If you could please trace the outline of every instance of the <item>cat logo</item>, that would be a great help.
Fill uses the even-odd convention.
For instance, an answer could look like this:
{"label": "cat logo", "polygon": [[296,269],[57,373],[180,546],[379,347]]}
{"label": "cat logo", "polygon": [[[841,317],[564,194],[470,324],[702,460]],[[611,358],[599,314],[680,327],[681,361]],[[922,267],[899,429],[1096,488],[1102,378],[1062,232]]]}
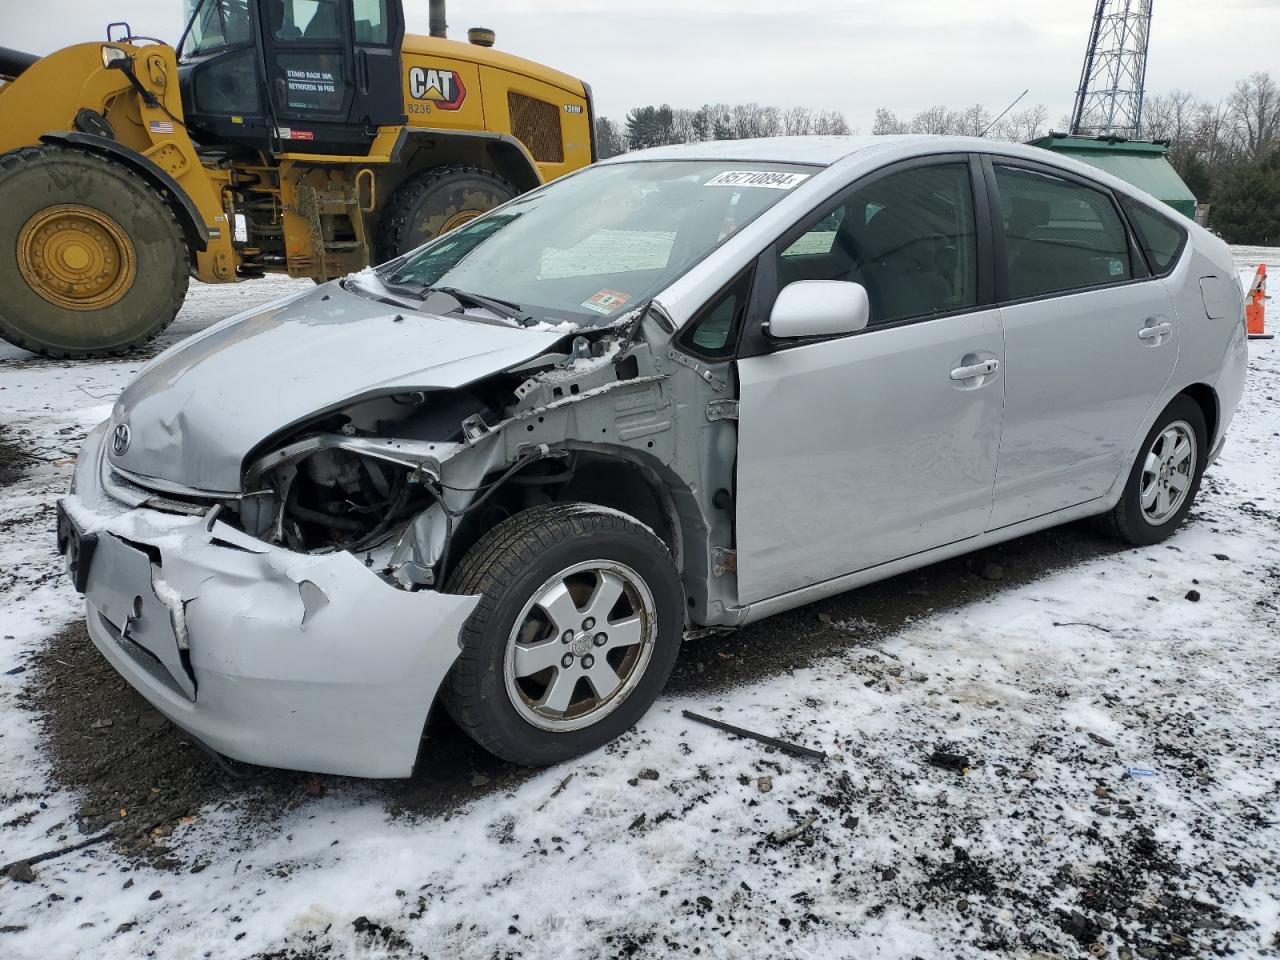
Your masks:
{"label": "cat logo", "polygon": [[456,71],[446,69],[411,67],[408,74],[410,96],[416,99],[429,101],[437,108],[443,110],[458,110],[467,93],[461,77]]}

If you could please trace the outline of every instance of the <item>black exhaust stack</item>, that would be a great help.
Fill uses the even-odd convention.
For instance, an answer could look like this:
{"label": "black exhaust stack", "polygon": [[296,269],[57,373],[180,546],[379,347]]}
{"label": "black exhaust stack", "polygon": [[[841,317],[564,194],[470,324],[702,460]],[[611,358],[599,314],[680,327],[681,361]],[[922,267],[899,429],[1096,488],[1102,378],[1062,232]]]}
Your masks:
{"label": "black exhaust stack", "polygon": [[429,0],[429,35],[433,37],[447,38],[447,26],[445,10],[445,0]]}
{"label": "black exhaust stack", "polygon": [[15,79],[41,58],[35,55],[4,47],[0,47],[0,78],[11,80]]}

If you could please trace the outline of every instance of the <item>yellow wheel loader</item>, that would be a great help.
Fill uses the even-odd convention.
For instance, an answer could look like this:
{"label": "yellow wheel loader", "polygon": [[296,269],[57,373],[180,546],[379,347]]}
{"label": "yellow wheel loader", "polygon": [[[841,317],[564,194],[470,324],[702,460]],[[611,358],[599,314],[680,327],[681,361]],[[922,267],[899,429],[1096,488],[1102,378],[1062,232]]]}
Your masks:
{"label": "yellow wheel loader", "polygon": [[493,32],[473,28],[466,43],[445,39],[443,0],[431,0],[430,37],[405,36],[401,0],[186,0],[186,28],[176,47],[132,34],[127,24],[111,24],[105,43],[81,43],[41,58],[0,49],[0,338],[56,358],[119,354],[146,343],[168,325],[182,304],[190,276],[205,282],[231,282],[272,271],[322,281],[392,258],[551,178],[584,166],[595,158],[590,87],[573,77],[493,49]]}

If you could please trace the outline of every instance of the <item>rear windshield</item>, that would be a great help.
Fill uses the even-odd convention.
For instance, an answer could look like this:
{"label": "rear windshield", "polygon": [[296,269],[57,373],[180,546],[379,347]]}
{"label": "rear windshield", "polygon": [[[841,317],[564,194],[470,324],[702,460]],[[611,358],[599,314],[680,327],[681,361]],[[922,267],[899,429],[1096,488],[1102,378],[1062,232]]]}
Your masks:
{"label": "rear windshield", "polygon": [[381,276],[391,283],[455,288],[518,304],[523,311],[544,322],[600,325],[639,305],[670,284],[720,244],[815,173],[817,168],[802,165],[689,161],[648,161],[604,165],[587,169],[465,225],[381,269]]}

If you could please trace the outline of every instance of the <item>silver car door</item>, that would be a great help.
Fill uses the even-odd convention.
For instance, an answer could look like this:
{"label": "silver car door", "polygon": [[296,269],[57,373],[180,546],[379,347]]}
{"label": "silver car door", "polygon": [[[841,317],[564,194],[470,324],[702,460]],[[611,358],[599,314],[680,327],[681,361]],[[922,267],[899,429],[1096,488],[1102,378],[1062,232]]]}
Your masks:
{"label": "silver car door", "polygon": [[798,344],[777,343],[738,360],[740,400],[736,503],[737,572],[740,603],[748,603],[982,533],[990,512],[1003,405],[1003,335],[998,310],[980,307],[978,256],[968,165],[963,161],[919,166],[854,186],[835,222],[828,215],[797,239],[785,238],[772,256],[780,286],[801,279],[849,279],[868,287],[872,324],[855,335]]}
{"label": "silver car door", "polygon": [[992,168],[999,195],[1008,267],[1008,303],[1001,308],[1006,338],[1006,409],[990,528],[997,528],[1101,497],[1128,468],[1127,450],[1172,373],[1179,349],[1177,315],[1163,282],[1144,277],[1145,267],[1132,248],[1124,223],[1109,194],[1062,174],[996,163]]}

